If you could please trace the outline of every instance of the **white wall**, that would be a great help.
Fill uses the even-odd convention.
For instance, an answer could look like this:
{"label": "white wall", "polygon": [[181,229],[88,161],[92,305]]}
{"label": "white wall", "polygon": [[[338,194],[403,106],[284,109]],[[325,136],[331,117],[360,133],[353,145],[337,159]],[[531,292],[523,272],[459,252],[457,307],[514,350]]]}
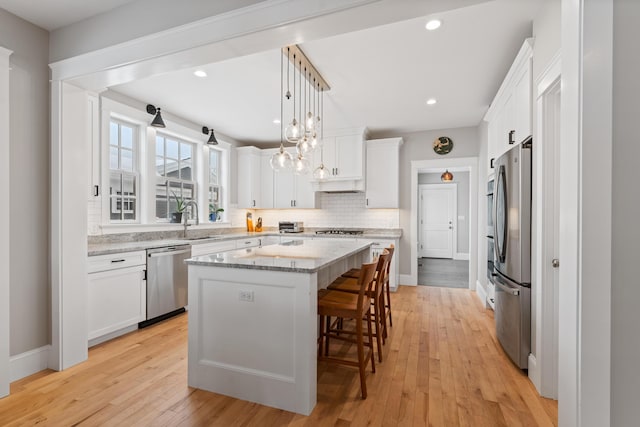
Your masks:
{"label": "white wall", "polygon": [[[544,71],[556,53],[560,50],[561,44],[561,0],[542,0],[540,9],[533,22],[533,36],[535,39],[533,51],[533,73],[534,89],[536,81]],[[536,98],[534,92],[534,102]]]}
{"label": "white wall", "polygon": [[[451,182],[457,184],[457,235],[457,253],[464,254],[469,254],[469,172],[453,172],[454,177]],[[440,173],[423,173],[418,175],[418,184],[438,184],[442,183]]]}
{"label": "white wall", "polygon": [[9,210],[11,229],[10,235],[1,237],[10,239],[10,354],[15,355],[46,345],[50,342],[49,250],[49,129],[48,48],[49,38],[47,32],[5,11],[0,8],[0,45],[14,51],[10,58],[10,168],[11,180],[10,199],[6,200],[3,208]]}
{"label": "white wall", "polygon": [[640,359],[640,336],[637,329],[640,324],[640,311],[637,306],[640,301],[640,284],[638,272],[640,232],[638,221],[640,217],[640,192],[637,188],[640,153],[637,122],[640,115],[640,51],[637,45],[640,35],[638,24],[640,20],[640,2],[633,0],[614,0],[613,45],[613,185],[612,210],[613,214],[612,271],[612,306],[611,379],[611,426],[628,426],[637,425],[640,418],[640,406],[638,402],[638,387],[640,383],[640,371],[637,366]]}
{"label": "white wall", "polygon": [[[476,157],[479,152],[478,132],[476,127],[466,127],[468,128],[445,129],[393,135],[379,134],[371,135],[370,139],[393,137],[402,137],[404,142],[400,149],[400,227],[403,231],[402,237],[400,241],[400,253],[411,254],[410,224],[411,204],[411,160],[430,160],[460,157]],[[447,136],[453,139],[454,148],[448,155],[442,156],[435,153],[432,147],[433,141],[440,136]],[[411,275],[411,260],[409,256],[399,258],[399,274]]]}
{"label": "white wall", "polygon": [[487,227],[488,217],[487,219],[488,210],[487,205],[488,201],[486,195],[487,191],[488,173],[488,124],[483,120],[477,129],[477,137],[479,145],[478,186],[478,221],[477,226],[478,234],[477,238],[478,244],[478,251],[477,279],[486,294],[487,287]]}

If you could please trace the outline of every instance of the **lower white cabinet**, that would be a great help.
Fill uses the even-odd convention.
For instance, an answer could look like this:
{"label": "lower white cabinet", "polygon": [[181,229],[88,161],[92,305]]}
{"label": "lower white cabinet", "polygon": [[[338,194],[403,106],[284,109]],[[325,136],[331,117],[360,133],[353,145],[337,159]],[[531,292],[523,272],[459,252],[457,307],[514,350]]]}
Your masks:
{"label": "lower white cabinet", "polygon": [[374,242],[371,248],[371,258],[373,259],[377,256],[382,253],[384,249],[389,247],[392,244],[394,244],[394,252],[390,268],[390,276],[389,281],[390,289],[394,291],[397,289],[399,280],[398,268],[399,250],[399,244],[398,240],[394,239],[373,239]]}
{"label": "lower white cabinet", "polygon": [[89,264],[90,272],[88,276],[88,337],[89,341],[114,333],[128,327],[135,325],[146,318],[146,283],[144,275],[146,267],[144,250],[138,252],[115,254],[90,257]]}
{"label": "lower white cabinet", "polygon": [[236,240],[229,240],[227,241],[217,242],[211,243],[207,243],[193,244],[191,249],[191,253],[192,257],[224,252],[237,249]]}

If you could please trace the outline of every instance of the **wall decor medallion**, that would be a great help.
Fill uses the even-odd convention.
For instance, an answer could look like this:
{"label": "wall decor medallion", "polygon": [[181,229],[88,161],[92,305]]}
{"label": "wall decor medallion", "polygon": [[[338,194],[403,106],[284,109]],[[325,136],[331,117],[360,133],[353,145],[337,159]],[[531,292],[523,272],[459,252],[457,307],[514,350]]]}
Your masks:
{"label": "wall decor medallion", "polygon": [[433,143],[433,149],[437,154],[441,155],[445,155],[451,152],[453,148],[453,143],[452,139],[446,136],[442,136],[435,139]]}

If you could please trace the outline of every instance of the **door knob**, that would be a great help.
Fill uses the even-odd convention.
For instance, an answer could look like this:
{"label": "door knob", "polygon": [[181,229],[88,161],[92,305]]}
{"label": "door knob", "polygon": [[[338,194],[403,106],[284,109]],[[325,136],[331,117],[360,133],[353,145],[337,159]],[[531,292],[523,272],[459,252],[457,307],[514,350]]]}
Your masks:
{"label": "door knob", "polygon": [[558,268],[560,264],[559,260],[557,259],[553,259],[552,262],[552,267],[554,268]]}

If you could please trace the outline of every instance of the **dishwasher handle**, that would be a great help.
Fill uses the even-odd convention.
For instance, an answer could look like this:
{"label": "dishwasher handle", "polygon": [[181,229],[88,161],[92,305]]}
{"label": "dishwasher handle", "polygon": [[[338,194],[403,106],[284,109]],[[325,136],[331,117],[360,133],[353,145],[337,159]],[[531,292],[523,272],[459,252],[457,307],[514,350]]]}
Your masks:
{"label": "dishwasher handle", "polygon": [[151,258],[166,256],[172,256],[182,254],[189,254],[191,253],[191,249],[186,249],[188,250],[168,251],[152,253],[148,254],[148,257]]}

